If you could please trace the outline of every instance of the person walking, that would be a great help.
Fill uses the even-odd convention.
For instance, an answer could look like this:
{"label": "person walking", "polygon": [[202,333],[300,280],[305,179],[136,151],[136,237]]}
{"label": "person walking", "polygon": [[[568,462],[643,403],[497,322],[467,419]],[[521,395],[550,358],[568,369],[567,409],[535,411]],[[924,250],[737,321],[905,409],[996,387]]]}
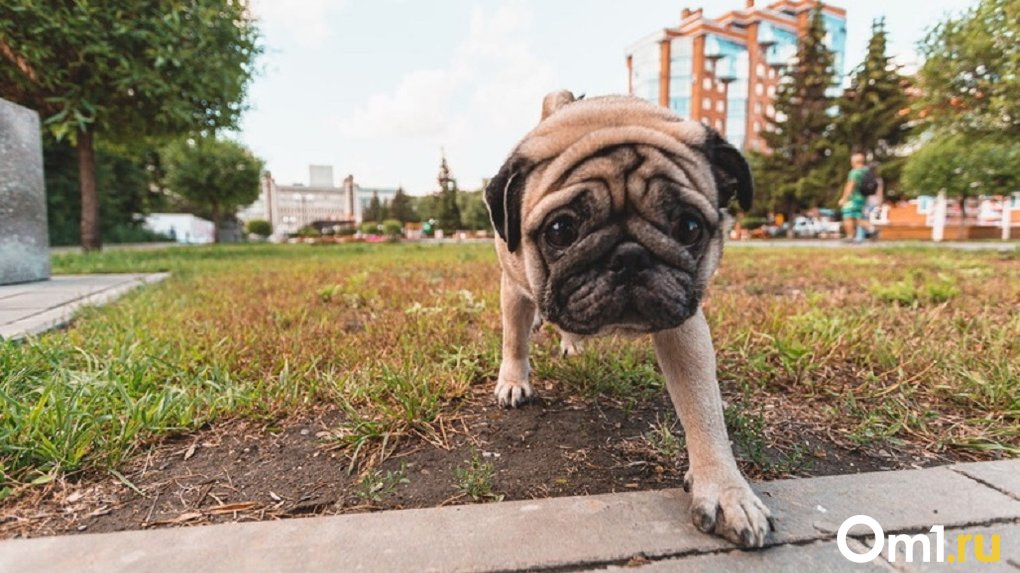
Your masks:
{"label": "person walking", "polygon": [[863,241],[864,228],[861,223],[864,216],[864,210],[866,203],[866,198],[862,190],[865,181],[865,177],[869,170],[866,166],[865,156],[860,153],[856,153],[851,156],[851,168],[839,204],[842,212],[843,224],[846,240],[859,242]]}

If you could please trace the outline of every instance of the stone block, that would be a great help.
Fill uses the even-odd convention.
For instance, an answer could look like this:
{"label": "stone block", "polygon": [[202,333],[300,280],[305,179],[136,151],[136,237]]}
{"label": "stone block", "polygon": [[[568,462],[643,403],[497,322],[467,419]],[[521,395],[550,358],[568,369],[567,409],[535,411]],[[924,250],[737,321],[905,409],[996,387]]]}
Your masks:
{"label": "stone block", "polygon": [[50,265],[42,149],[39,116],[33,111],[0,98],[0,285],[49,279]]}

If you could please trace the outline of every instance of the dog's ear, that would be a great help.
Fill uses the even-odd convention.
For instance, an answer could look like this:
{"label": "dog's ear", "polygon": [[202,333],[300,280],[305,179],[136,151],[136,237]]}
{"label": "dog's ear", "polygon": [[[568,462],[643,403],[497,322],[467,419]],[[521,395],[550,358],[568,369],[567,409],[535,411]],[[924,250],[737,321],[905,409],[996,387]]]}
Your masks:
{"label": "dog's ear", "polygon": [[754,185],[750,167],[740,151],[727,142],[717,131],[711,128],[706,128],[707,132],[704,148],[705,154],[711,166],[718,193],[718,208],[725,208],[735,196],[739,204],[744,211],[748,211],[752,205]]}
{"label": "dog's ear", "polygon": [[485,199],[494,229],[507,244],[508,250],[512,253],[518,248],[521,238],[521,221],[522,201],[525,188],[525,182],[531,169],[531,162],[515,153],[508,158],[494,178],[488,182],[485,192]]}
{"label": "dog's ear", "polygon": [[543,100],[541,120],[544,120],[557,110],[570,103],[576,101],[576,99],[572,92],[565,90],[553,92],[546,95]]}

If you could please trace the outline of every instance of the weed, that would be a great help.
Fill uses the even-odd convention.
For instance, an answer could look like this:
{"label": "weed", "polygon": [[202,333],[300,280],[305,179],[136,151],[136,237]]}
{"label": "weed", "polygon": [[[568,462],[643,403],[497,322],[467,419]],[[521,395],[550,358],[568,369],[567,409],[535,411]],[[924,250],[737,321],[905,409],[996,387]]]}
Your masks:
{"label": "weed", "polygon": [[381,502],[387,496],[395,492],[398,485],[409,484],[411,480],[407,479],[406,464],[402,463],[397,471],[391,470],[383,471],[379,469],[370,469],[365,471],[357,483],[356,495],[366,503]]}
{"label": "weed", "polygon": [[492,481],[495,475],[495,470],[493,464],[483,461],[478,450],[474,451],[470,460],[465,460],[466,466],[458,466],[454,468],[453,473],[456,482],[454,487],[460,492],[476,501],[487,499],[494,501],[499,501],[503,500],[503,495],[494,493],[494,487]]}
{"label": "weed", "polygon": [[679,457],[685,446],[685,441],[683,436],[679,436],[674,432],[677,422],[669,416],[661,420],[657,415],[655,423],[650,425],[651,429],[643,435],[644,440],[655,453],[664,460],[673,462],[679,459]]}

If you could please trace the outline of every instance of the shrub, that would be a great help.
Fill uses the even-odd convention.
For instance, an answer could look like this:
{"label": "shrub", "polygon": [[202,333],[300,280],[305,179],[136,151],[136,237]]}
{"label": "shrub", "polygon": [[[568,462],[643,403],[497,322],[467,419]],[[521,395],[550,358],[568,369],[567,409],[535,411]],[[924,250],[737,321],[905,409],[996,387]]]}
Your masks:
{"label": "shrub", "polygon": [[388,219],[383,221],[382,226],[383,233],[388,236],[395,237],[402,235],[402,225],[400,221],[395,219]]}
{"label": "shrub", "polygon": [[264,239],[272,234],[273,230],[270,222],[265,220],[257,219],[253,219],[246,224],[246,231],[250,234],[256,235]]}
{"label": "shrub", "polygon": [[321,233],[314,226],[310,225],[305,225],[298,230],[296,234],[298,237],[307,238],[316,238],[321,236]]}
{"label": "shrub", "polygon": [[373,221],[366,221],[360,224],[359,230],[363,234],[370,234],[368,235],[380,234],[382,229],[380,223]]}

